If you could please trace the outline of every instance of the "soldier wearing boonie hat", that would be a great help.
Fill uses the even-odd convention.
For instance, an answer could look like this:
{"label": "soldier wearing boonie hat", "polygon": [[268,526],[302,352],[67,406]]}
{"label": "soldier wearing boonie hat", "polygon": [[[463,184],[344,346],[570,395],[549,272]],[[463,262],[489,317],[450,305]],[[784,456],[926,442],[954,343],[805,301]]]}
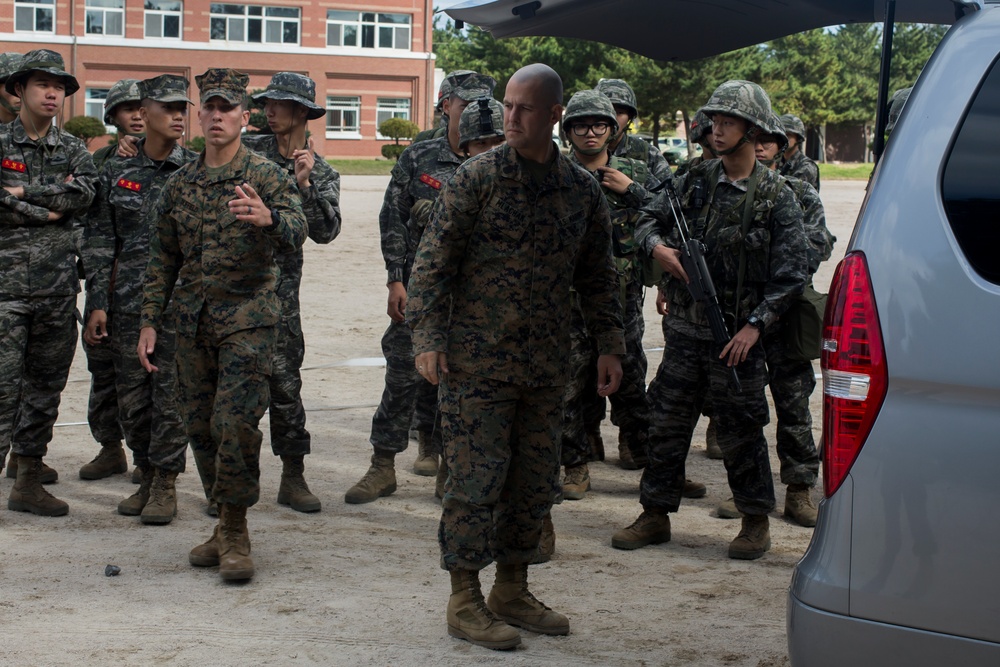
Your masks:
{"label": "soldier wearing boonie hat", "polygon": [[[7,92],[3,85],[12,73],[18,69],[22,57],[21,53],[11,52],[0,53],[0,124],[11,122],[18,114],[20,107],[20,102],[18,97]],[[1,451],[4,445],[0,445]]]}
{"label": "soldier wearing boonie hat", "polygon": [[[43,48],[27,53],[3,86],[22,101],[17,118],[0,128],[0,224],[6,229],[0,240],[0,254],[9,260],[0,263],[0,318],[7,326],[0,341],[0,443],[12,443],[12,467],[16,455],[17,479],[8,497],[8,509],[56,517],[68,513],[68,504],[51,496],[41,485],[44,478],[53,481],[58,475],[43,463],[76,346],[76,295],[81,289],[77,264],[79,226],[72,218],[86,211],[94,198],[97,176],[91,155],[82,141],[60,130],[54,121],[66,96],[80,89],[77,80],[65,71],[62,55]],[[50,85],[55,77],[63,86]]]}
{"label": "soldier wearing boonie hat", "polygon": [[[306,122],[325,116],[325,110],[315,103],[315,83],[311,78],[292,72],[277,72],[265,90],[252,96],[255,102],[262,103],[272,134],[247,134],[243,136],[244,145],[267,158],[283,169],[295,180],[308,224],[308,237],[317,243],[329,243],[340,233],[341,217],[339,205],[340,176],[324,159],[313,152],[312,140],[306,138]],[[282,312],[269,387],[271,399],[269,410],[271,447],[274,455],[281,457],[283,468],[277,501],[299,512],[316,512],[321,510],[321,502],[310,490],[304,478],[304,457],[311,452],[311,436],[306,427],[306,416],[302,400],[300,369],[304,353],[304,340],[300,320],[299,293],[303,268],[303,250],[275,255],[280,272],[277,290]]]}

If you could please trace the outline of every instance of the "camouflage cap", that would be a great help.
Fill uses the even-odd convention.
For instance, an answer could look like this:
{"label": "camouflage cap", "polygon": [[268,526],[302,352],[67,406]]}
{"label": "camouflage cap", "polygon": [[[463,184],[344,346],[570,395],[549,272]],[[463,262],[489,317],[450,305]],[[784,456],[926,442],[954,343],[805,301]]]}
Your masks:
{"label": "camouflage cap", "polygon": [[891,133],[900,116],[905,105],[912,90],[912,86],[895,91],[891,98],[886,129],[887,132]]}
{"label": "camouflage cap", "polygon": [[598,83],[595,89],[609,98],[613,105],[617,105],[627,108],[633,118],[638,114],[636,97],[634,91],[628,83],[620,79],[601,79]]}
{"label": "camouflage cap", "polygon": [[769,127],[774,115],[768,95],[758,84],[752,82],[740,80],[731,80],[722,84],[715,90],[707,103],[699,110],[710,116],[717,113],[744,119],[754,126],[765,128]]}
{"label": "camouflage cap", "polygon": [[0,53],[0,83],[4,83],[18,68],[23,57],[20,53],[12,52]]}
{"label": "camouflage cap", "polygon": [[607,96],[596,90],[584,90],[576,93],[572,96],[566,106],[562,121],[563,131],[568,134],[574,120],[585,117],[597,117],[607,119],[612,127],[612,135],[618,132],[617,114],[611,101]]}
{"label": "camouflage cap", "polygon": [[464,149],[469,142],[490,137],[504,137],[503,118],[503,106],[496,100],[491,97],[484,97],[473,101],[463,110],[459,122],[459,147]]}
{"label": "camouflage cap", "polygon": [[278,72],[272,78],[265,90],[252,96],[254,100],[260,102],[267,99],[295,101],[307,109],[307,120],[317,119],[325,115],[326,110],[315,103],[315,83],[311,78],[295,72]]}
{"label": "camouflage cap", "polygon": [[193,100],[188,98],[189,81],[186,77],[168,74],[164,74],[144,80],[139,83],[141,99],[150,99],[165,103],[185,101],[193,105]]}
{"label": "camouflage cap", "polygon": [[104,122],[108,125],[114,125],[113,115],[117,106],[127,102],[138,102],[143,98],[139,86],[139,81],[135,79],[122,79],[114,84],[109,91],[105,100],[104,107]]}
{"label": "camouflage cap", "polygon": [[450,97],[456,81],[464,80],[468,75],[475,74],[473,70],[457,70],[450,73],[445,77],[440,86],[435,110],[440,111],[444,100]]}
{"label": "camouflage cap", "polygon": [[712,127],[712,123],[711,118],[702,111],[699,110],[692,119],[688,135],[688,139],[695,143],[701,143],[711,131]]}
{"label": "camouflage cap", "polygon": [[470,101],[485,97],[491,97],[497,82],[493,77],[473,72],[459,81],[453,81],[452,88],[450,95],[466,101]]}
{"label": "camouflage cap", "polygon": [[787,134],[794,134],[798,136],[800,141],[805,141],[806,135],[805,127],[803,121],[798,117],[792,114],[784,114],[779,117],[780,124],[783,128],[783,132]]}
{"label": "camouflage cap", "polygon": [[24,82],[32,72],[43,72],[63,78],[65,83],[65,93],[68,97],[80,89],[80,85],[76,78],[66,71],[63,56],[57,52],[47,49],[37,49],[24,54],[16,70],[11,73],[4,84],[6,91],[10,94],[15,94],[15,84]]}
{"label": "camouflage cap", "polygon": [[204,73],[195,77],[197,85],[200,91],[200,101],[203,105],[210,98],[216,96],[221,97],[232,104],[236,105],[246,103],[246,88],[249,82],[249,75],[229,68],[210,68]]}

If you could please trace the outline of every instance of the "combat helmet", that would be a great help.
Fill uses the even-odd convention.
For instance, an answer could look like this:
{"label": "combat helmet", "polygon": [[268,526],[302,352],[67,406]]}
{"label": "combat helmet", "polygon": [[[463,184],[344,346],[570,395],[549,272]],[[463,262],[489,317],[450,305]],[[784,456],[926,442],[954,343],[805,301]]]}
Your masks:
{"label": "combat helmet", "polygon": [[4,84],[14,72],[18,70],[23,56],[19,53],[13,52],[0,53],[0,84]]}
{"label": "combat helmet", "polygon": [[615,105],[627,108],[632,119],[638,115],[636,97],[634,91],[628,83],[620,79],[601,79],[596,87],[597,91],[603,94]]}
{"label": "combat helmet", "polygon": [[891,133],[900,116],[905,105],[912,90],[912,86],[895,91],[891,98],[886,129],[886,133]]}
{"label": "combat helmet", "polygon": [[455,83],[460,82],[470,75],[476,73],[471,70],[457,70],[447,74],[440,85],[435,109],[439,112],[442,110],[443,101],[451,96]]}
{"label": "combat helmet", "polygon": [[504,137],[503,116],[503,107],[498,101],[490,97],[484,97],[473,101],[463,110],[459,122],[459,147],[464,150],[470,142],[491,137]]}
{"label": "combat helmet", "polygon": [[697,143],[701,143],[705,141],[707,136],[711,131],[712,127],[712,119],[702,111],[698,110],[691,121],[688,139],[692,142]]}
{"label": "combat helmet", "polygon": [[607,134],[607,141],[602,146],[591,153],[585,150],[574,148],[585,154],[596,154],[603,150],[618,132],[619,127],[617,119],[617,115],[612,102],[606,95],[595,89],[579,91],[572,96],[566,106],[562,120],[563,131],[568,139],[575,120],[586,117],[594,117],[606,119],[610,125],[610,130]]}
{"label": "combat helmet", "polygon": [[710,117],[714,114],[723,114],[747,120],[750,126],[741,141],[731,148],[716,152],[720,155],[727,155],[736,151],[739,147],[753,139],[759,129],[769,133],[774,115],[768,95],[757,83],[741,80],[730,80],[720,85],[713,93],[709,100],[700,110]]}
{"label": "combat helmet", "polygon": [[806,133],[804,123],[799,117],[792,114],[784,114],[779,117],[780,124],[785,134],[794,134],[799,137],[799,142],[804,142],[806,138]]}
{"label": "combat helmet", "polygon": [[105,100],[104,107],[104,123],[108,125],[115,125],[113,118],[116,106],[124,103],[131,102],[139,102],[142,98],[142,93],[139,86],[139,80],[135,79],[122,79],[114,84],[109,91]]}
{"label": "combat helmet", "polygon": [[786,132],[786,126],[776,114],[772,114],[770,122],[764,127],[762,127],[758,137],[763,136],[770,136],[774,138],[778,145],[778,150],[774,158],[767,160],[758,159],[759,162],[769,167],[777,161],[781,159],[783,154],[789,143]]}

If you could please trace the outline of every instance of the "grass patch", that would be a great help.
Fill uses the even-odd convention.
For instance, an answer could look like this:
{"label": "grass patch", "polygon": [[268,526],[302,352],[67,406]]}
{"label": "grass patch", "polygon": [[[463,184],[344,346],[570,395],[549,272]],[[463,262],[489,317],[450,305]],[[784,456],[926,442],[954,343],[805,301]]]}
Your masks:
{"label": "grass patch", "polygon": [[826,180],[868,180],[873,169],[873,164],[869,163],[847,163],[841,164],[819,163],[819,169],[821,181]]}
{"label": "grass patch", "polygon": [[342,175],[389,175],[396,162],[387,160],[363,159],[328,159],[327,162]]}

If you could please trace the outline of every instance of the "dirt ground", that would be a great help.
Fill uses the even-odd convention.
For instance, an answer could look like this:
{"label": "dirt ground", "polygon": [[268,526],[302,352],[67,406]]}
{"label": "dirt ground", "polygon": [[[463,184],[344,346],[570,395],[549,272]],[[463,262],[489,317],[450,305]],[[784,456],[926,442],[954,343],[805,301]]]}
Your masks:
{"label": "dirt ground", "polygon": [[[447,637],[444,614],[450,579],[440,568],[436,532],[440,509],[433,495],[433,479],[411,474],[414,446],[397,458],[398,492],[368,505],[345,505],[343,495],[368,467],[370,421],[384,384],[379,341],[386,324],[383,262],[379,251],[377,214],[388,177],[343,177],[344,232],[331,246],[307,245],[302,307],[307,347],[303,394],[314,451],[307,461],[307,479],[324,504],[321,514],[303,515],[275,503],[281,463],[268,451],[266,417],[261,502],[248,514],[258,575],[248,584],[224,584],[214,570],[189,567],[186,552],[208,536],[212,529],[193,462],[178,481],[179,515],[168,527],[151,527],[115,513],[116,504],[135,489],[124,474],[100,481],[81,482],[76,471],[98,451],[86,425],[87,372],[82,351],[78,351],[47,460],[61,475],[50,491],[71,505],[68,517],[46,518],[0,509],[0,652],[6,665],[460,665],[722,665],[761,667],[786,664],[785,602],[792,567],[808,547],[811,531],[781,519],[785,488],[776,482],[778,509],[772,516],[773,549],[758,562],[728,560],[725,547],[738,531],[738,522],[715,519],[714,507],[729,495],[721,462],[704,458],[704,421],[695,435],[687,474],[709,485],[707,498],[685,502],[673,521],[673,541],[627,553],[610,548],[610,535],[636,518],[639,474],[615,467],[617,433],[608,421],[603,428],[609,461],[592,464],[593,491],[582,501],[567,501],[552,510],[558,538],[555,559],[530,570],[533,592],[571,619],[571,635],[554,638],[525,633],[519,650],[497,653]],[[842,257],[863,195],[864,182],[827,182],[821,188],[830,226],[839,238],[834,259]],[[662,337],[651,294],[646,301],[650,380],[659,362]],[[816,286],[826,290],[835,262],[822,266]],[[5,502],[13,480],[0,479],[0,502]],[[121,567],[120,576],[105,577],[107,563]],[[814,416],[820,416],[819,390],[813,396]]]}

